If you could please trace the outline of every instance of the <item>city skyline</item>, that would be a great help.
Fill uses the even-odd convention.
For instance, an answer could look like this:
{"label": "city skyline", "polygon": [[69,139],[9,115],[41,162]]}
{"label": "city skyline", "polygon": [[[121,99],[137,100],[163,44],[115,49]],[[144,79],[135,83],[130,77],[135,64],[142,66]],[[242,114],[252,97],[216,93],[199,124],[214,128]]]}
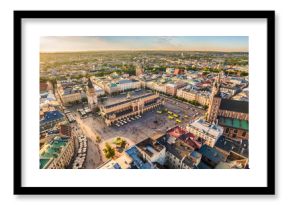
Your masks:
{"label": "city skyline", "polygon": [[248,36],[46,36],[40,38],[40,52],[66,52],[89,51],[131,51],[145,50],[152,51],[156,50],[167,51],[209,51],[232,52],[248,52]]}

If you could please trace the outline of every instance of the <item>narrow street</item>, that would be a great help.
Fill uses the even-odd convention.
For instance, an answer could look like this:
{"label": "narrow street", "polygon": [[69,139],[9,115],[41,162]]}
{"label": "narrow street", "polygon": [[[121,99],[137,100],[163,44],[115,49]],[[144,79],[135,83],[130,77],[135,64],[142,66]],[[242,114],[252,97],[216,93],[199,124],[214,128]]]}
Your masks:
{"label": "narrow street", "polygon": [[98,143],[96,143],[96,133],[93,132],[92,129],[85,124],[83,123],[82,119],[80,119],[78,115],[76,117],[75,116],[76,122],[79,128],[82,132],[87,138],[88,145],[87,154],[86,160],[84,165],[86,169],[94,169],[103,163],[102,155]]}

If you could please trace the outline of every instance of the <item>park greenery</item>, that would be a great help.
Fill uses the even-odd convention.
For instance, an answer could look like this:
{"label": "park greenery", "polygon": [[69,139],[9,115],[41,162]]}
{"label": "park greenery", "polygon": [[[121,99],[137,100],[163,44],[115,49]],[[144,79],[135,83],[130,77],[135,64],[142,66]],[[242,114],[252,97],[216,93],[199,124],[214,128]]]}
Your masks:
{"label": "park greenery", "polygon": [[242,57],[238,57],[226,58],[224,64],[226,65],[230,65],[243,66],[248,65],[248,56],[240,56]]}
{"label": "park greenery", "polygon": [[118,137],[114,139],[113,143],[117,145],[119,147],[125,148],[126,144],[127,144],[126,140],[122,139],[121,137]]}
{"label": "park greenery", "polygon": [[103,151],[107,159],[110,159],[114,157],[115,155],[115,151],[107,142],[105,145],[105,149],[104,147]]}
{"label": "park greenery", "polygon": [[158,67],[149,67],[144,70],[151,72],[149,73],[157,74],[161,72],[165,72],[166,70],[166,66],[162,66]]}

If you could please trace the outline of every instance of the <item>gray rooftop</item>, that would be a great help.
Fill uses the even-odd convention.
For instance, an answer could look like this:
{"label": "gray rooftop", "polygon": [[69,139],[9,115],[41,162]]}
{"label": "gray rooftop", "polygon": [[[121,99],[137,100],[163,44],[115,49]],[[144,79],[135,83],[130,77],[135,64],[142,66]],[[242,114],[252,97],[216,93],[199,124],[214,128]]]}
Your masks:
{"label": "gray rooftop", "polygon": [[222,99],[220,107],[221,110],[227,110],[237,112],[244,113],[248,113],[249,111],[249,106],[247,101],[241,101],[226,99]]}
{"label": "gray rooftop", "polygon": [[115,105],[120,104],[132,101],[141,97],[146,96],[152,95],[154,94],[150,91],[140,90],[138,91],[130,91],[130,98],[127,98],[127,92],[122,94],[119,94],[115,96],[109,97],[103,102],[103,105],[107,108],[109,108],[111,106],[117,106]]}

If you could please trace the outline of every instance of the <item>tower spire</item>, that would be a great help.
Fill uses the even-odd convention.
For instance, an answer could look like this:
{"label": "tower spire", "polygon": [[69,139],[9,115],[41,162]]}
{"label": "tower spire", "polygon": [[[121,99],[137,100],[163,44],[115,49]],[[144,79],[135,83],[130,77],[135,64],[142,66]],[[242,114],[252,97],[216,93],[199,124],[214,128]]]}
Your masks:
{"label": "tower spire", "polygon": [[218,76],[218,78],[217,81],[219,85],[220,83],[221,71],[220,73],[219,71]]}
{"label": "tower spire", "polygon": [[221,82],[220,78],[220,74],[219,72],[213,84],[211,96],[208,111],[206,116],[206,120],[211,123],[215,123],[217,118],[220,105],[221,101],[220,90]]}
{"label": "tower spire", "polygon": [[88,88],[94,88],[94,87],[90,78],[88,78]]}
{"label": "tower spire", "polygon": [[212,96],[219,96],[220,94],[220,90],[221,82],[220,73],[218,73],[217,77],[215,79],[212,90]]}

